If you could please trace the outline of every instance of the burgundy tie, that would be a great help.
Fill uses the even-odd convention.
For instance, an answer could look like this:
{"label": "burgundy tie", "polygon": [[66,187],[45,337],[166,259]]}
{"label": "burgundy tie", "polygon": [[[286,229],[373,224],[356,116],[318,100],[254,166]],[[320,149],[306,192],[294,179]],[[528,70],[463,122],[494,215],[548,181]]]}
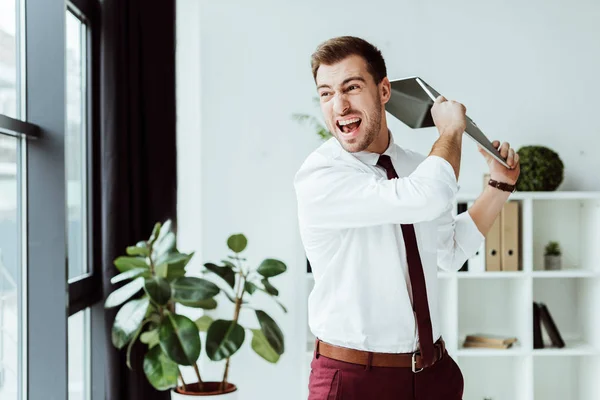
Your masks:
{"label": "burgundy tie", "polygon": [[[401,224],[402,231],[407,255],[408,268],[410,277],[413,297],[413,309],[416,315],[422,362],[423,368],[434,363],[434,347],[431,321],[428,303],[425,278],[416,239],[414,228],[412,224]],[[388,155],[381,155],[377,164],[385,169],[387,173],[388,179],[399,178]]]}

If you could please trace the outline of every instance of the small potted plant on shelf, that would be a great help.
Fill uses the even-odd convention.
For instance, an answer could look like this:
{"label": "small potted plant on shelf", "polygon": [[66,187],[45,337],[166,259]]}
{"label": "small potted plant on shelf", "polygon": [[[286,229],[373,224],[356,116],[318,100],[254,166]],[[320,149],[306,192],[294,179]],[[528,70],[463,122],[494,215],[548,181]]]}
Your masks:
{"label": "small potted plant on shelf", "polygon": [[[143,362],[143,369],[148,380],[157,390],[172,390],[172,399],[187,399],[191,396],[215,396],[220,400],[237,399],[237,387],[227,380],[231,356],[239,350],[244,342],[247,329],[252,335],[251,347],[260,356],[269,362],[276,363],[284,352],[284,337],[276,322],[264,311],[251,308],[245,298],[260,290],[274,299],[286,313],[285,307],[277,300],[278,292],[269,279],[286,271],[286,265],[279,260],[265,259],[257,268],[251,269],[243,265],[246,259],[239,255],[247,247],[247,238],[241,234],[232,235],[226,243],[234,254],[228,256],[229,260],[223,260],[221,265],[206,263],[204,272],[218,275],[223,283],[223,287],[203,278],[188,275],[185,268],[195,253],[185,254],[176,249],[176,235],[170,230],[171,222],[167,221],[164,225],[157,222],[149,239],[126,248],[127,255],[116,258],[114,263],[120,273],[110,280],[114,283],[130,281],[112,292],[105,301],[105,308],[121,306],[115,318],[112,330],[112,343],[118,350],[127,346],[127,365],[131,370],[130,353],[133,345],[138,339],[148,347]],[[229,320],[220,319],[214,320],[206,315],[194,321],[176,311],[176,304],[208,310],[217,308],[215,297],[222,292],[234,305],[233,318]],[[206,332],[205,350],[211,361],[225,361],[223,380],[216,382],[204,382],[197,364],[202,348],[200,332]],[[242,327],[238,322],[240,311],[246,308],[251,309],[256,315],[257,327],[249,328]],[[195,382],[184,382],[180,366],[192,366],[195,372]]]}
{"label": "small potted plant on shelf", "polygon": [[550,241],[545,247],[545,270],[561,270],[561,252],[560,247],[558,242],[554,241]]}

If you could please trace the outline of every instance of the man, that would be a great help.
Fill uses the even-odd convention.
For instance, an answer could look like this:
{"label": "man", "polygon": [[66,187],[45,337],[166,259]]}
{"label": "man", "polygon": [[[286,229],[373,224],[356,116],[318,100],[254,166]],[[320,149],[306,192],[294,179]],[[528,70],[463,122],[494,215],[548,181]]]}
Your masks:
{"label": "man", "polygon": [[439,136],[427,157],[396,145],[386,123],[385,105],[390,98],[390,85],[382,55],[372,44],[355,37],[338,37],[322,43],[312,56],[312,68],[324,118],[333,137],[308,156],[295,177],[300,234],[314,274],[315,286],[309,297],[309,326],[317,338],[309,383],[309,400],[333,399],[356,400],[427,399],[454,400],[462,398],[464,382],[460,369],[448,354],[440,333],[440,316],[438,312],[437,267],[454,272],[476,252],[514,187],[519,174],[518,156],[508,143],[493,142],[512,168],[504,167],[479,148],[488,163],[492,180],[469,210],[454,217],[452,211],[458,181],[466,109],[462,104],[439,96],[431,111]]}

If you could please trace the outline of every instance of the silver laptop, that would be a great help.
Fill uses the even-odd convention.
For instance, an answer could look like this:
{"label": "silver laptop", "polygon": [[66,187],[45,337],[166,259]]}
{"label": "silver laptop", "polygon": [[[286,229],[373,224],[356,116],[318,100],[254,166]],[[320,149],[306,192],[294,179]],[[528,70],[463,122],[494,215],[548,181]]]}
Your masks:
{"label": "silver laptop", "polygon": [[[392,115],[413,129],[429,127],[435,127],[431,113],[431,109],[435,100],[440,94],[422,79],[418,77],[409,77],[391,81],[391,97],[389,101],[386,105],[386,110]],[[465,133],[505,167],[510,168],[497,149],[495,149],[490,141],[473,121],[467,115]]]}

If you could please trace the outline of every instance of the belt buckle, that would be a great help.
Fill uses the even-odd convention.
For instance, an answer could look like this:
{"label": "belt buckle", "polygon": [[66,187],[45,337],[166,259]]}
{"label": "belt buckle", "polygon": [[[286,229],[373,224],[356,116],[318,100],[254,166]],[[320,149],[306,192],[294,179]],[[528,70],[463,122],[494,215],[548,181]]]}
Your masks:
{"label": "belt buckle", "polygon": [[416,356],[418,352],[414,352],[412,355],[412,366],[411,368],[413,373],[417,373],[423,371],[424,368],[416,369]]}

